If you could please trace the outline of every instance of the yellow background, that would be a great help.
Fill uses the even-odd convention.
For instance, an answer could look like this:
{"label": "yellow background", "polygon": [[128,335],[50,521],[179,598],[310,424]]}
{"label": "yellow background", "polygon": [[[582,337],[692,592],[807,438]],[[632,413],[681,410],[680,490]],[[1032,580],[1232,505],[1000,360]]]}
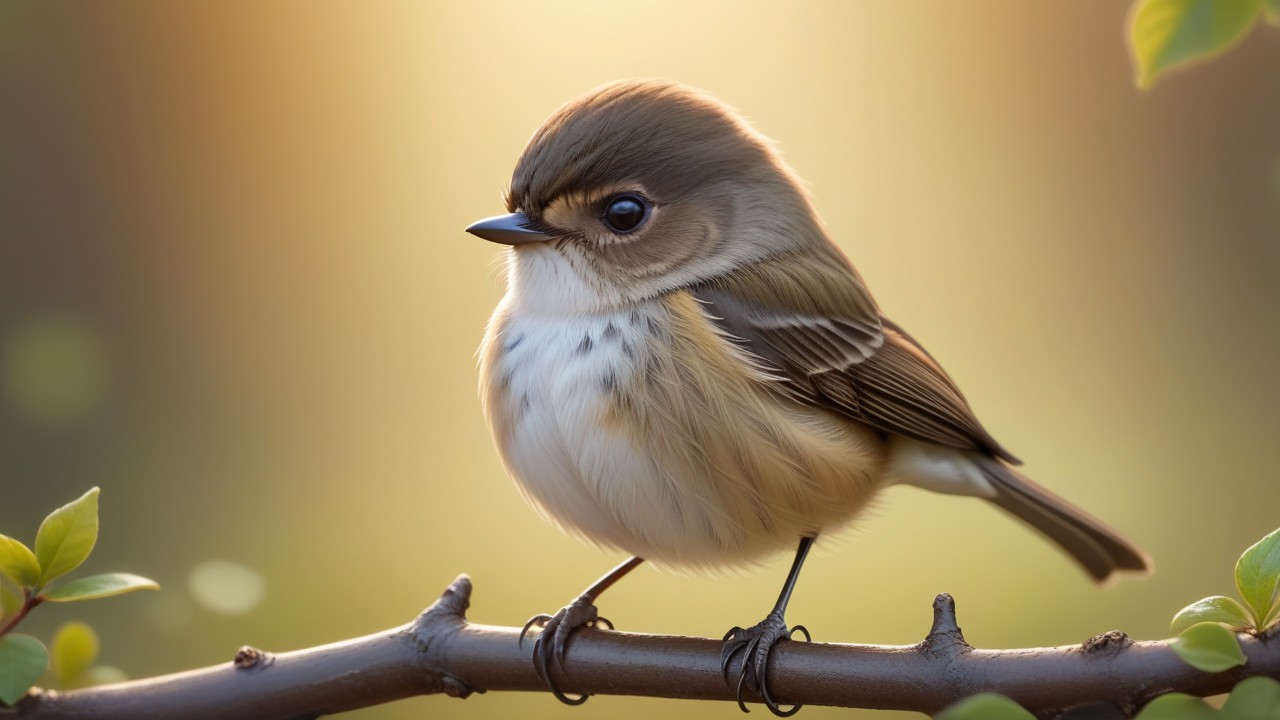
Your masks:
{"label": "yellow background", "polygon": [[[913,332],[954,375],[987,427],[1026,462],[1029,474],[1125,531],[1157,559],[1157,576],[1101,591],[1038,537],[981,503],[893,488],[858,530],[811,558],[789,615],[824,641],[914,643],[927,632],[934,593],[953,592],[968,639],[980,648],[1067,644],[1116,627],[1140,638],[1165,637],[1171,613],[1200,596],[1232,593],[1231,567],[1240,550],[1280,524],[1280,486],[1275,465],[1280,408],[1280,32],[1262,28],[1226,56],[1136,92],[1123,39],[1124,2],[644,2],[219,2],[5,3],[0,18],[0,356],[10,380],[0,395],[0,531],[30,541],[42,515],[93,485],[102,485],[102,540],[86,571],[129,570],[159,579],[163,592],[38,610],[28,629],[44,637],[62,619],[88,618],[103,636],[103,660],[139,677],[229,660],[241,643],[287,651],[405,623],[460,571],[474,576],[473,620],[511,625],[560,606],[618,559],[559,535],[525,506],[497,462],[475,398],[474,350],[502,287],[496,247],[461,232],[470,221],[501,212],[500,194],[526,138],[558,104],[601,82],[643,74],[700,85],[738,107],[779,144],[811,188],[833,235],[859,267],[888,314]],[[712,636],[758,620],[773,602],[788,560],[780,557],[757,575],[713,579],[667,576],[643,568],[603,598],[601,608],[621,629]],[[571,710],[544,694],[494,693],[465,700],[418,698],[351,714],[352,718],[738,717],[733,705],[603,697]],[[239,561],[266,577],[265,600],[246,616],[216,616],[188,599],[187,572],[208,558]],[[22,393],[26,375],[63,371],[22,366],[22,347],[49,327],[74,328],[66,387],[84,392],[46,415]],[[803,717],[900,717],[810,707]]]}

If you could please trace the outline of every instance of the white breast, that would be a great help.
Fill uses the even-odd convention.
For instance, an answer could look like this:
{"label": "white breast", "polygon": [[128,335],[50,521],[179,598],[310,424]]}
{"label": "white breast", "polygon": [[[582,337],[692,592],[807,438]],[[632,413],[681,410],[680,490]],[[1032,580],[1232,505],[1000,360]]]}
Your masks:
{"label": "white breast", "polygon": [[630,385],[643,365],[647,342],[643,329],[653,308],[641,306],[622,312],[566,317],[509,313],[486,341],[487,366],[482,375],[490,422],[508,470],[531,502],[545,515],[570,532],[602,544],[652,556],[657,551],[650,540],[680,532],[680,510],[666,507],[659,468],[642,443],[604,422],[613,388]]}

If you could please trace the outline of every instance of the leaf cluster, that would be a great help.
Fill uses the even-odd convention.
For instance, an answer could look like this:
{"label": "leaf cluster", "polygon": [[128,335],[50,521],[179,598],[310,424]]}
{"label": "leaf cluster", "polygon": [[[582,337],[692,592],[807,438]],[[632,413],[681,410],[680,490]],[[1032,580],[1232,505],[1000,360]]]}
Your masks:
{"label": "leaf cluster", "polygon": [[1237,590],[1244,603],[1227,596],[1206,597],[1183,608],[1173,618],[1172,629],[1181,633],[1170,645],[1184,661],[1205,672],[1219,672],[1245,663],[1235,632],[1265,633],[1280,624],[1280,528],[1260,540],[1244,552],[1237,561],[1234,574]]}
{"label": "leaf cluster", "polygon": [[98,509],[99,488],[94,487],[82,496],[48,514],[38,529],[33,549],[16,539],[0,534],[0,699],[0,703],[11,705],[17,702],[50,667],[60,686],[71,687],[88,683],[97,669],[92,667],[98,652],[98,639],[93,630],[83,623],[66,623],[55,633],[52,652],[39,640],[30,636],[11,632],[32,610],[45,602],[76,602],[107,597],[142,589],[159,589],[153,580],[127,573],[105,573],[59,583],[87,559],[96,544],[99,530]]}

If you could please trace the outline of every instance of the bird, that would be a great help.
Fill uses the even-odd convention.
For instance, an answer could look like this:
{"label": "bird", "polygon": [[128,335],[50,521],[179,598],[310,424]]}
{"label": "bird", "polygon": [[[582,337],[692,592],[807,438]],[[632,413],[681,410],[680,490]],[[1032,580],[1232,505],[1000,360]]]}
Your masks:
{"label": "bird", "polygon": [[571,635],[581,626],[613,627],[594,606],[599,595],[643,562],[692,574],[752,567],[791,548],[795,557],[777,601],[761,622],[725,634],[720,667],[742,710],[749,691],[780,717],[800,709],[776,703],[767,683],[772,648],[807,628],[788,628],[784,615],[802,566],[815,539],[851,526],[884,487],[903,483],[950,495],[982,498],[1029,525],[1067,553],[1098,584],[1121,572],[1148,574],[1152,561],[1140,548],[1092,516],[1022,475],[1017,459],[983,428],[957,386],[921,344],[880,310],[862,277],[831,238],[803,184],[775,146],[731,107],[702,90],[664,79],[630,79],[602,85],[562,105],[535,132],[517,161],[505,198],[506,212],[466,227],[473,236],[505,245],[507,289],[487,325],[478,360],[482,407],[504,467],[533,508],[572,536],[631,555],[554,615],[536,614],[520,633],[521,643],[536,626],[532,663],[557,699],[576,705],[588,697],[563,694],[551,679],[551,667],[563,664]]}

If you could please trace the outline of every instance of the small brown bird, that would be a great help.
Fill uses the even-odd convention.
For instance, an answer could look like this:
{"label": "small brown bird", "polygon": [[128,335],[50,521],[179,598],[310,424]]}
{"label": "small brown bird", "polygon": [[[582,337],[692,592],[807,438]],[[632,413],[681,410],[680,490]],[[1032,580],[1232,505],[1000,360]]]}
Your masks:
{"label": "small brown bird", "polygon": [[634,555],[553,616],[538,615],[525,627],[544,626],[534,646],[534,666],[560,700],[577,703],[550,683],[549,663],[562,663],[567,640],[576,628],[601,622],[593,602],[601,592],[643,561],[688,570],[743,566],[798,544],[795,560],[776,604],[761,623],[727,633],[721,665],[741,704],[745,687],[758,692],[773,713],[788,714],[771,698],[766,676],[771,647],[791,635],[783,616],[805,556],[818,534],[849,525],[880,489],[897,482],[989,501],[1045,534],[1101,583],[1117,571],[1149,571],[1151,562],[1142,551],[1092,517],[1024,477],[1012,467],[1020,463],[982,427],[947,374],[912,337],[882,314],[858,273],[828,237],[800,181],[769,142],[728,107],[702,92],[667,81],[624,81],[595,89],[562,107],[535,133],[517,164],[506,200],[508,214],[476,222],[467,232],[508,246],[509,289],[490,321],[481,352],[481,392],[486,415],[506,467],[530,503],[571,534]]}

